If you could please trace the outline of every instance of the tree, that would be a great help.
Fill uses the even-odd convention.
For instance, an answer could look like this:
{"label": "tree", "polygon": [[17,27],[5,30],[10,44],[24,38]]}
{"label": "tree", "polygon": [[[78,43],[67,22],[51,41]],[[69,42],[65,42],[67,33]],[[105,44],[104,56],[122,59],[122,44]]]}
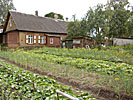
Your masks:
{"label": "tree", "polygon": [[109,0],[107,4],[106,5],[105,10],[106,8],[106,16],[107,14],[106,18],[108,22],[107,25],[108,23],[109,31],[108,36],[111,37],[124,37],[128,35],[126,34],[132,34],[127,32],[130,32],[127,24],[130,23],[129,20],[129,19],[131,16],[131,11],[127,9],[130,7],[128,0]]}
{"label": "tree", "polygon": [[133,39],[133,13],[132,11],[132,15],[127,22],[127,26],[128,30],[127,34],[124,35],[127,37],[132,37]]}
{"label": "tree", "polygon": [[103,41],[103,39],[105,35],[104,34],[106,33],[105,28],[104,18],[105,18],[104,11],[102,11],[103,5],[99,5],[101,4],[97,5],[96,9],[93,10],[92,8],[89,9],[85,17],[80,20],[80,21],[75,18],[77,17],[73,16],[74,21],[70,22],[69,22],[67,30],[68,32],[68,37],[72,37],[70,38],[77,36],[92,36],[97,40],[95,41],[99,41],[99,42]]}
{"label": "tree", "polygon": [[87,13],[86,15],[87,27],[88,25],[87,29],[89,34],[87,35],[93,36],[98,43],[99,41],[99,43],[103,41],[104,37],[105,37],[107,32],[106,29],[107,28],[105,22],[105,13],[104,15],[105,12],[101,9],[103,9],[103,5],[100,4],[99,3],[95,9],[90,8]]}
{"label": "tree", "polygon": [[64,20],[63,15],[54,13],[55,12],[50,12],[50,13],[43,15],[46,17],[54,18],[55,14],[58,15],[58,19],[60,19]]}
{"label": "tree", "polygon": [[72,39],[70,38],[82,36],[87,36],[87,32],[86,28],[87,30],[86,21],[83,17],[83,19],[81,21],[77,20],[75,15],[73,15],[73,21],[69,22],[67,26],[67,31],[68,33],[67,38]]}
{"label": "tree", "polygon": [[13,0],[0,0],[0,24],[4,24],[5,20],[9,10],[15,10],[15,8],[13,4]]}
{"label": "tree", "polygon": [[81,21],[77,20],[74,16],[74,21],[70,22],[69,21],[67,32],[68,30],[68,37],[81,36],[93,36],[96,41],[100,43],[104,40],[105,37],[113,38],[114,37],[133,37],[133,10],[132,12],[129,8],[130,6],[128,0],[109,0],[107,4],[103,6],[102,4],[98,4],[95,8],[90,8],[87,13],[85,17],[80,20]]}

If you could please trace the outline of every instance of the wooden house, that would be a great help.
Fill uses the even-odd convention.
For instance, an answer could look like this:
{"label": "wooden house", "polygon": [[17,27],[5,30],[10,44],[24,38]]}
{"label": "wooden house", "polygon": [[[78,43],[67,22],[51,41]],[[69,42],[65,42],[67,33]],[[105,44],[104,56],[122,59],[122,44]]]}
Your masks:
{"label": "wooden house", "polygon": [[36,15],[23,14],[23,13],[9,11],[8,14],[5,26],[4,25],[4,29],[3,40],[5,40],[5,45],[8,47],[19,47],[36,46],[48,46],[59,47],[60,45],[61,40],[66,37],[67,33],[66,28],[66,22],[61,20],[54,19],[45,17],[40,17]]}

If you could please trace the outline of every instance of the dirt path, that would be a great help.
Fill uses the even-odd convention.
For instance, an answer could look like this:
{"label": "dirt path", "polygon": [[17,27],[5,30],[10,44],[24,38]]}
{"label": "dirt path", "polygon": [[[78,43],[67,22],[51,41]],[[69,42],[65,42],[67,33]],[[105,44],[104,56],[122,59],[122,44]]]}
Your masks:
{"label": "dirt path", "polygon": [[48,73],[44,71],[42,72],[37,69],[33,69],[30,67],[25,68],[23,65],[17,64],[15,62],[6,60],[7,59],[1,58],[0,59],[4,60],[8,63],[13,64],[26,70],[28,70],[34,73],[36,73],[41,75],[45,75],[56,80],[62,85],[68,86],[72,86],[73,89],[81,91],[90,92],[91,92],[92,96],[98,99],[99,100],[133,100],[133,97],[130,96],[125,94],[122,94],[119,99],[115,97],[118,96],[114,91],[108,90],[102,87],[99,88],[97,87],[92,86],[88,84],[83,85],[79,80],[79,82],[75,81],[69,77],[67,77],[57,76],[50,73]]}

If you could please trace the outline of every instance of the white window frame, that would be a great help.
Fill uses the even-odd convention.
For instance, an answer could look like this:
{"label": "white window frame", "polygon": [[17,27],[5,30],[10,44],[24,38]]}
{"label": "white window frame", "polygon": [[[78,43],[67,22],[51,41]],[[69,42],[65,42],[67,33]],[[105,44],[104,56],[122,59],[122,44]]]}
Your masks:
{"label": "white window frame", "polygon": [[26,35],[26,43],[28,43],[28,35]]}
{"label": "white window frame", "polygon": [[36,36],[34,34],[34,43],[36,43]]}
{"label": "white window frame", "polygon": [[38,42],[40,45],[40,36],[38,36]]}
{"label": "white window frame", "polygon": [[28,35],[28,44],[33,44],[33,35]]}
{"label": "white window frame", "polygon": [[50,44],[53,44],[53,38],[50,38]]}

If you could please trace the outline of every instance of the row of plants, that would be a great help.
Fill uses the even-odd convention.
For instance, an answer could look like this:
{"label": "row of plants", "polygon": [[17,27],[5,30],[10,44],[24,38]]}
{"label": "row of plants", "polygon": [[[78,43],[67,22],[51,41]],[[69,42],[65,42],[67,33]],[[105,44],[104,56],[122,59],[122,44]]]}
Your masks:
{"label": "row of plants", "polygon": [[[104,72],[110,75],[114,74],[118,74],[119,72],[123,72],[127,74],[133,74],[133,65],[131,65],[124,63],[116,63],[107,61],[99,60],[84,59],[80,58],[65,57],[61,57],[53,55],[48,55],[47,54],[43,55],[45,57],[41,58],[48,61],[51,61],[55,63],[62,64],[64,64],[74,66],[78,68],[84,68],[89,71],[102,72]],[[42,56],[41,54],[40,56]]]}
{"label": "row of plants", "polygon": [[118,47],[110,47],[107,49],[100,50],[96,49],[83,49],[85,48],[78,49],[74,48],[76,49],[70,49],[62,48],[64,49],[56,48],[50,48],[44,47],[46,48],[42,48],[38,50],[38,49],[33,51],[36,53],[45,54],[47,54],[59,56],[70,57],[77,58],[90,59],[103,60],[107,61],[120,62],[124,62],[129,64],[133,64],[133,54],[132,50],[129,49],[129,50],[121,48],[120,50]]}
{"label": "row of plants", "polygon": [[[26,71],[15,66],[11,64],[8,64],[2,61],[0,61],[0,63],[7,67],[0,66],[0,82],[4,84],[2,87],[0,83],[0,87],[2,91],[0,93],[1,97],[3,94],[1,93],[5,93],[8,98],[11,99],[16,100],[20,100],[21,97],[16,95],[15,92],[11,92],[11,88],[17,90],[15,91],[23,96],[23,97],[28,98],[31,100],[57,100],[57,95],[56,90],[59,90],[63,92],[73,96],[79,98],[79,100],[84,100],[82,99],[89,100],[96,100],[94,97],[93,99],[91,95],[87,93],[83,93],[79,95],[74,94],[71,88],[72,87],[66,87],[58,84],[58,82],[52,79],[45,76],[41,76],[36,74],[34,74],[28,71]],[[60,99],[67,100],[69,100],[68,99],[62,96],[60,96]],[[5,87],[6,86],[7,86],[5,91]]]}
{"label": "row of plants", "polygon": [[[132,74],[133,72],[133,65],[131,65],[124,63],[117,63],[108,61],[98,60],[84,59],[80,58],[66,57],[53,55],[47,54],[38,54],[34,53],[34,49],[33,51],[30,51],[18,50],[14,52],[10,51],[8,52],[2,51],[0,54],[0,56],[3,57],[8,58],[16,62],[17,63],[22,63],[23,66],[23,62],[26,66],[30,66],[31,62],[33,65],[36,61],[37,63],[38,61],[37,66],[40,62],[40,64],[43,64],[43,60],[44,60],[54,63],[69,65],[74,66],[78,68],[84,68],[89,71],[102,72],[103,72],[107,73],[111,75],[112,74],[116,74],[120,72],[129,73],[127,74]],[[40,65],[42,66],[44,65]]]}
{"label": "row of plants", "polygon": [[120,51],[118,50],[122,49],[126,52],[131,54],[132,56],[133,54],[133,50],[132,52],[133,48],[133,45],[129,44],[128,45],[120,46],[110,46],[106,48],[108,49],[116,51]]}
{"label": "row of plants", "polygon": [[[113,80],[118,79],[121,85],[117,85],[119,86],[119,90],[123,90],[126,93],[132,94],[133,92],[132,85],[133,87],[133,66],[125,63],[116,63],[107,61],[99,60],[84,59],[80,58],[76,58],[68,57],[58,56],[47,54],[39,54],[34,52],[34,50],[27,51],[21,50],[14,51],[15,50],[11,51],[7,51],[9,52],[1,51],[0,53],[0,57],[3,57],[10,60],[15,62],[16,63],[23,65],[26,67],[30,66],[35,69],[43,69],[43,67],[51,67],[46,65],[48,64],[45,62],[48,62],[54,65],[58,63],[59,64],[65,65],[65,66],[69,65],[70,69],[72,66],[79,69],[83,69],[88,71],[89,72],[93,71],[98,73],[99,72],[103,74],[104,75],[109,75],[110,78],[111,76]],[[111,86],[116,86],[115,84]],[[111,80],[107,81],[110,82],[110,81]]]}

